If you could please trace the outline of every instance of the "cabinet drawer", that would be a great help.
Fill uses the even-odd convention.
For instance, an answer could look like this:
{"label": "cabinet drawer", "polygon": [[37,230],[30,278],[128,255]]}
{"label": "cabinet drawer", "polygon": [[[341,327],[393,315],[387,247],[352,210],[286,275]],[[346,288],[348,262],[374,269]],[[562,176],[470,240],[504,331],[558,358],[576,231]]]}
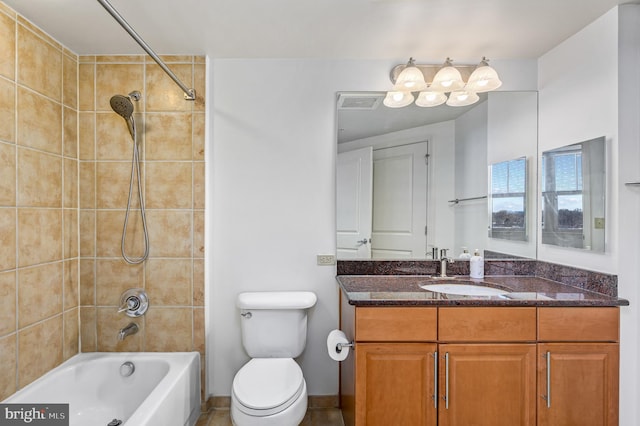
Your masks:
{"label": "cabinet drawer", "polygon": [[474,307],[470,308],[462,307],[439,308],[439,328],[438,333],[439,341],[454,342],[458,341],[471,342],[501,342],[524,341],[536,341],[536,307]]}
{"label": "cabinet drawer", "polygon": [[437,337],[437,308],[413,307],[356,307],[356,330],[355,334],[358,341],[393,341],[406,342],[435,341]]}
{"label": "cabinet drawer", "polygon": [[619,309],[615,307],[579,307],[561,308],[550,307],[546,308],[538,308],[538,341],[604,341],[617,342],[619,338]]}

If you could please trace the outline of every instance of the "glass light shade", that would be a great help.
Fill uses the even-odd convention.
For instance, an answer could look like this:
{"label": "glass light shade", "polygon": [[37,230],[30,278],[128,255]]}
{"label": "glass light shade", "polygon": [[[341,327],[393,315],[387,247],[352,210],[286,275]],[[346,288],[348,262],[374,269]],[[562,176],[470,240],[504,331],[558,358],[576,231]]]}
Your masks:
{"label": "glass light shade", "polygon": [[478,93],[491,91],[500,87],[502,83],[498,76],[497,72],[491,67],[484,62],[474,70],[469,79],[465,88]]}
{"label": "glass light shade", "polygon": [[407,106],[411,104],[414,100],[414,96],[409,92],[391,91],[387,92],[386,96],[383,102],[384,105],[391,108],[398,108]]}
{"label": "glass light shade", "polygon": [[424,91],[420,92],[416,101],[416,105],[420,107],[432,107],[440,105],[447,101],[447,97],[443,92],[428,91]]}
{"label": "glass light shade", "polygon": [[427,88],[427,84],[424,79],[424,76],[418,67],[409,63],[398,76],[393,89],[395,91],[417,92]]}
{"label": "glass light shade", "polygon": [[431,90],[443,92],[450,92],[458,90],[464,87],[465,83],[462,79],[460,72],[453,66],[445,66],[438,71],[434,77],[433,81],[430,86]]}
{"label": "glass light shade", "polygon": [[461,90],[459,91],[455,91],[450,94],[446,104],[450,106],[465,106],[473,104],[479,100],[479,96],[474,92],[466,90]]}

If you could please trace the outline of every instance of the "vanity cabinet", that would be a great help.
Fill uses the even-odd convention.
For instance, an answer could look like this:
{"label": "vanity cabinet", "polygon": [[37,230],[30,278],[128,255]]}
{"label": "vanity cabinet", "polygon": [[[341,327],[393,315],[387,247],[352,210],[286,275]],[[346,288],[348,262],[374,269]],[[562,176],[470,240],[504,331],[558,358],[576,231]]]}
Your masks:
{"label": "vanity cabinet", "polygon": [[538,343],[538,393],[541,397],[538,406],[538,425],[545,426],[565,425],[598,426],[609,426],[618,425],[619,374],[619,308],[539,308],[539,340],[547,343]]}
{"label": "vanity cabinet", "polygon": [[341,328],[356,341],[354,353],[341,363],[341,400],[345,424],[358,426],[397,425],[493,426],[537,425],[617,425],[618,402],[618,308],[454,307],[354,307],[343,300],[341,304]]}

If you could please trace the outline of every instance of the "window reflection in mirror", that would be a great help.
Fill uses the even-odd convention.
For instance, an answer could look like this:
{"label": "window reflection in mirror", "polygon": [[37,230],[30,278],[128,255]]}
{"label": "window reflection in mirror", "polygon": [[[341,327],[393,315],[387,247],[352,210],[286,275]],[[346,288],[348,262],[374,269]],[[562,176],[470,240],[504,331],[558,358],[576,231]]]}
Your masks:
{"label": "window reflection in mirror", "polygon": [[542,173],[541,186],[542,195],[541,210],[542,243],[547,244],[603,252],[605,247],[605,137],[598,138],[543,152],[541,166]]}
{"label": "window reflection in mirror", "polygon": [[526,158],[522,157],[514,160],[491,164],[490,169],[490,214],[491,220],[489,237],[518,241],[527,241],[527,218],[526,205],[527,195],[526,191],[527,185],[527,175]]}

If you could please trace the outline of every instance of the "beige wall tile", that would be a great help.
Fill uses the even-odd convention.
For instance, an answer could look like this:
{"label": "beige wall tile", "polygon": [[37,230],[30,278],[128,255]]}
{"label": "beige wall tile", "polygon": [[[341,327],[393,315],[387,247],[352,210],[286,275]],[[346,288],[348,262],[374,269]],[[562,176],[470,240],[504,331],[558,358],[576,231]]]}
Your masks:
{"label": "beige wall tile", "polygon": [[146,207],[151,208],[176,209],[192,208],[192,167],[190,162],[147,162],[146,167]]}
{"label": "beige wall tile", "polygon": [[62,109],[61,105],[33,92],[20,88],[18,91],[18,115],[17,142],[21,145],[31,147],[56,154],[61,154],[62,140]]}
{"label": "beige wall tile", "polygon": [[63,276],[63,263],[58,262],[29,268],[21,269],[18,272],[18,327],[23,328],[42,320],[62,312]]}
{"label": "beige wall tile", "polygon": [[190,351],[193,345],[193,321],[192,308],[173,308],[153,307],[146,313],[145,346],[145,351]]}
{"label": "beige wall tile", "polygon": [[[99,160],[131,160],[133,147],[131,137],[125,120],[119,115],[111,111],[108,113],[96,113],[96,158]],[[138,117],[133,117],[138,120],[137,125],[139,121]]]}
{"label": "beige wall tile", "polygon": [[95,174],[96,166],[94,162],[80,162],[79,167],[79,176],[80,180],[79,185],[79,194],[80,198],[79,202],[80,208],[90,209],[91,208],[95,208],[96,204],[95,185]]}
{"label": "beige wall tile", "polygon": [[62,259],[62,213],[60,209],[18,209],[18,265],[21,267]]}
{"label": "beige wall tile", "polygon": [[205,216],[204,211],[194,211],[193,216],[194,225],[193,250],[194,250],[193,255],[194,258],[204,258],[205,247],[204,244],[205,220]]}
{"label": "beige wall tile", "polygon": [[18,82],[38,92],[59,102],[61,101],[62,89],[62,53],[59,47],[55,47],[20,24],[18,30]]}
{"label": "beige wall tile", "polygon": [[63,313],[63,360],[67,360],[78,353],[80,333],[79,328],[79,308],[74,308]]}
{"label": "beige wall tile", "polygon": [[96,292],[95,285],[95,265],[96,261],[93,259],[80,259],[80,304],[84,306],[87,305],[95,305],[96,301],[95,296]]}
{"label": "beige wall tile", "polygon": [[15,84],[4,79],[0,79],[0,140],[15,143],[16,138],[15,121],[16,113]]}
{"label": "beige wall tile", "polygon": [[[145,338],[145,322],[142,317],[138,318],[132,318],[128,317],[123,313],[118,313],[116,309],[112,307],[100,308],[97,308],[97,350],[109,352],[142,351]],[[126,337],[123,341],[119,341],[117,337],[120,330],[132,322],[136,323],[140,329],[136,334]]]}
{"label": "beige wall tile", "polygon": [[154,306],[188,305],[192,305],[192,263],[191,259],[149,259],[146,268],[146,289],[152,301]]}
{"label": "beige wall tile", "polygon": [[65,158],[63,162],[64,183],[63,207],[70,208],[79,208],[78,191],[78,164],[77,160]]}
{"label": "beige wall tile", "polygon": [[64,262],[64,274],[63,297],[63,309],[66,310],[77,307],[79,304],[79,259],[73,259]]}
{"label": "beige wall tile", "polygon": [[95,210],[80,210],[80,257],[90,257],[95,256],[96,251],[95,236]]}
{"label": "beige wall tile", "polygon": [[13,80],[15,76],[15,38],[16,24],[14,19],[4,14],[0,13],[0,75],[1,75]]}
{"label": "beige wall tile", "polygon": [[63,104],[66,106],[77,110],[78,108],[77,98],[78,86],[77,82],[78,78],[78,62],[67,55],[62,55],[63,71],[63,86],[62,95]]}
{"label": "beige wall tile", "polygon": [[109,259],[96,259],[96,304],[99,306],[108,306],[119,307],[121,296],[127,289],[134,288],[144,288],[144,265],[140,264],[136,265],[129,265],[124,260],[120,259],[113,260]]}
{"label": "beige wall tile", "polygon": [[96,66],[96,111],[112,111],[109,103],[112,96],[117,94],[126,95],[132,91],[137,90],[142,91],[144,74],[144,64],[106,64],[98,63]]}
{"label": "beige wall tile", "polygon": [[61,314],[45,321],[20,331],[18,341],[18,386],[22,388],[45,373],[59,365],[63,359],[63,351],[62,347],[63,333],[63,318]]}
{"label": "beige wall tile", "polygon": [[191,212],[187,211],[175,211],[149,210],[147,214],[150,244],[150,257],[191,257],[192,244],[191,233]]}
{"label": "beige wall tile", "polygon": [[193,348],[192,350],[200,352],[202,359],[204,359],[206,348],[205,320],[204,307],[193,308],[193,327],[194,331],[193,340]]}
{"label": "beige wall tile", "polygon": [[[96,255],[99,257],[121,257],[121,242],[125,212],[124,210],[98,210],[96,216]],[[144,250],[144,244],[142,223],[139,211],[132,210],[129,216],[125,244],[126,254],[131,257],[137,257],[141,256]]]}
{"label": "beige wall tile", "polygon": [[204,161],[205,155],[205,117],[206,117],[204,113],[193,113],[192,116],[193,140],[193,160],[200,160]]}
{"label": "beige wall tile", "polygon": [[4,336],[8,334],[16,331],[16,275],[15,271],[9,271],[0,273],[0,336]]}
{"label": "beige wall tile", "polygon": [[78,143],[79,159],[84,160],[95,160],[95,113],[91,112],[84,112],[79,114],[79,138]]}
{"label": "beige wall tile", "polygon": [[144,55],[110,55],[106,56],[102,55],[96,55],[94,61],[100,63],[144,63]]}
{"label": "beige wall tile", "polygon": [[62,207],[62,158],[54,155],[28,149],[20,148],[18,151],[18,205],[24,207]]}
{"label": "beige wall tile", "polygon": [[93,352],[97,351],[97,315],[95,305],[90,307],[80,307],[80,344],[82,352]]}
{"label": "beige wall tile", "polygon": [[77,159],[78,157],[78,114],[76,110],[64,107],[63,110],[63,129],[64,133],[63,138],[63,155],[70,158]]}
{"label": "beige wall tile", "polygon": [[205,209],[205,162],[194,162],[193,164],[194,184],[194,202],[193,207],[196,209]]}
{"label": "beige wall tile", "polygon": [[205,290],[204,269],[204,260],[200,259],[193,259],[193,306],[204,306],[205,304],[204,294]]}
{"label": "beige wall tile", "polygon": [[[98,162],[96,165],[96,201],[98,209],[109,209],[114,208],[123,209],[127,209],[127,204],[131,174],[131,162]],[[131,204],[131,208],[139,208],[138,191],[136,178],[133,183],[133,187],[134,191],[132,195]],[[144,170],[142,164],[140,169]]]}
{"label": "beige wall tile", "polygon": [[206,87],[206,64],[199,64],[194,66],[194,84],[196,91],[196,99],[193,105],[193,110],[203,112],[205,111]]}
{"label": "beige wall tile", "polygon": [[62,47],[56,40],[51,37],[46,33],[21,15],[17,15],[16,19],[18,23],[24,27],[32,32],[39,37],[44,41],[52,45],[56,49],[61,51]]}
{"label": "beige wall tile", "polygon": [[0,337],[0,402],[16,392],[17,388],[16,378],[17,360],[16,358],[17,334],[12,334],[4,337]]}
{"label": "beige wall tile", "polygon": [[0,143],[0,206],[15,206],[16,200],[16,161],[15,157],[16,153],[16,148],[13,144]]}
{"label": "beige wall tile", "polygon": [[80,111],[95,111],[95,63],[92,62],[88,63],[79,63],[78,70],[78,95],[79,97],[78,104]]}
{"label": "beige wall tile", "polygon": [[78,244],[78,231],[79,227],[78,220],[78,209],[63,209],[63,224],[64,228],[63,237],[63,258],[66,259],[78,257],[79,253]]}
{"label": "beige wall tile", "polygon": [[160,114],[146,114],[145,133],[145,156],[146,160],[191,160],[192,156],[192,121],[191,114],[171,113],[164,113]]}
{"label": "beige wall tile", "polygon": [[[170,111],[191,111],[193,102],[184,99],[184,92],[175,83],[158,65],[152,64],[147,64],[146,69],[146,106],[147,112]],[[170,67],[174,74],[189,87],[192,87],[192,64],[172,64]]]}
{"label": "beige wall tile", "polygon": [[17,242],[16,223],[16,209],[12,208],[0,208],[0,271],[15,268],[16,266],[16,246]]}

